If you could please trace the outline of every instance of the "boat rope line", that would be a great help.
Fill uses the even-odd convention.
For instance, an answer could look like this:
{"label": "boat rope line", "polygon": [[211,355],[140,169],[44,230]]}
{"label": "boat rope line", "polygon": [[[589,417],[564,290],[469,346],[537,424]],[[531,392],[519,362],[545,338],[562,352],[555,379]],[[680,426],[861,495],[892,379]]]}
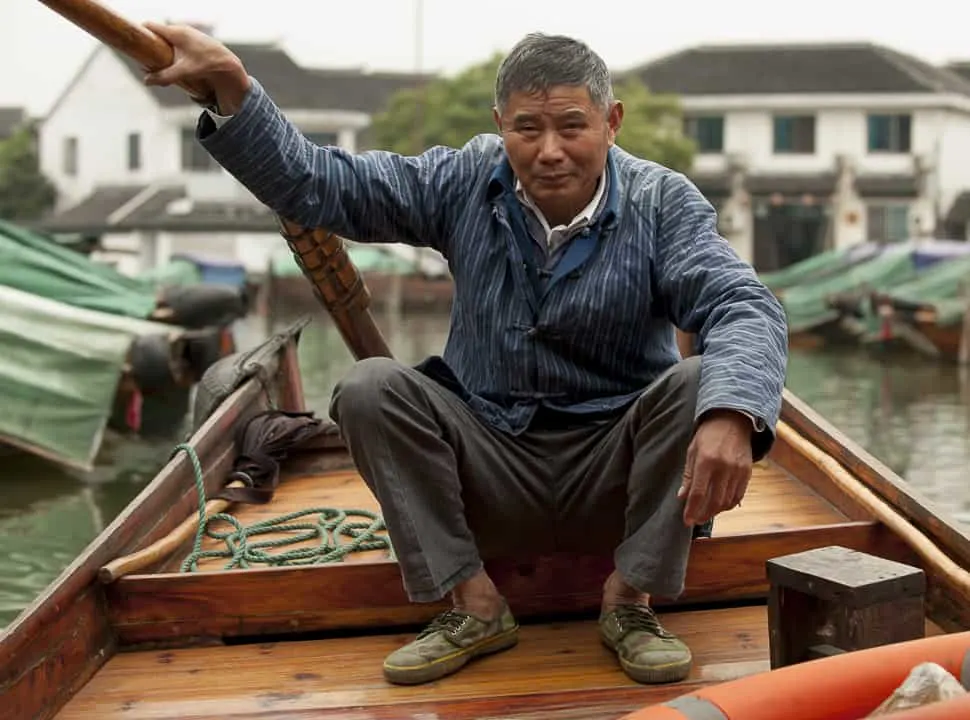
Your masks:
{"label": "boat rope line", "polygon": [[[198,498],[198,525],[192,550],[181,565],[181,572],[197,572],[199,561],[208,558],[226,559],[224,570],[243,569],[261,565],[273,567],[338,563],[351,553],[384,550],[394,559],[394,554],[382,516],[369,510],[314,507],[289,513],[245,526],[227,512],[206,516],[206,497],[202,467],[195,448],[183,442],[175,447],[172,457],[183,451],[191,461]],[[224,548],[203,550],[202,545],[206,537],[223,542]],[[260,535],[287,533],[286,537],[257,540]],[[314,541],[312,545],[282,550],[286,546]],[[222,530],[212,527],[218,521],[230,527]],[[296,522],[300,518],[312,518],[308,521]]]}

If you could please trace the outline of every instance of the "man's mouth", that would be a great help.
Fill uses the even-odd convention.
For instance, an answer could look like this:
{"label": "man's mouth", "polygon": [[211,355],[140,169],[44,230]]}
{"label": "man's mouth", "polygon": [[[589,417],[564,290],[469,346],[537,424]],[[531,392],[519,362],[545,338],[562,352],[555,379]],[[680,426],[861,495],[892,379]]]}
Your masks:
{"label": "man's mouth", "polygon": [[558,183],[568,179],[569,175],[568,173],[560,173],[556,174],[545,174],[536,177],[540,182],[553,183]]}

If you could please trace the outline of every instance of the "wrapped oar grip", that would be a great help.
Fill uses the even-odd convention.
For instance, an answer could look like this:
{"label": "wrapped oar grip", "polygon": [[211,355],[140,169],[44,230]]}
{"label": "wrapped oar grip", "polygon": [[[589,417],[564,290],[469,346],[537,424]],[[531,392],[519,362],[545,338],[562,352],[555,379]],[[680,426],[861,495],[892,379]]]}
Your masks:
{"label": "wrapped oar grip", "polygon": [[393,357],[369,310],[370,294],[359,271],[351,260],[341,237],[324,228],[306,228],[281,218],[277,218],[279,228],[303,274],[311,284],[318,299],[331,315],[346,343],[356,359],[376,356]]}

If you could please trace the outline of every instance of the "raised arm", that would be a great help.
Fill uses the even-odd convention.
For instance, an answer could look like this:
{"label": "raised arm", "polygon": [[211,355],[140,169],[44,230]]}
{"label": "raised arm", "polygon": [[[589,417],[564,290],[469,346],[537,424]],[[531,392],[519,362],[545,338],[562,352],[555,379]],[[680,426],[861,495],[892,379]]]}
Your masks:
{"label": "raised arm", "polygon": [[397,242],[418,246],[431,246],[447,255],[447,229],[456,195],[477,165],[474,145],[461,149],[434,148],[414,158],[377,150],[356,155],[336,147],[319,147],[307,140],[276,106],[258,80],[248,75],[240,60],[218,41],[190,27],[151,24],[147,26],[174,46],[177,60],[170,66],[146,77],[147,84],[168,85],[188,80],[213,91],[203,102],[228,119],[216,123],[208,113],[202,113],[197,129],[199,141],[220,164],[278,216],[304,227],[323,227],[349,239],[364,242]]}
{"label": "raised arm", "polygon": [[446,254],[449,195],[461,184],[463,165],[461,155],[470,151],[435,147],[414,158],[384,151],[372,151],[355,154],[337,147],[313,145],[283,114],[256,79],[251,79],[251,86],[237,114],[219,127],[205,114],[198,123],[199,140],[213,158],[275,213],[303,226],[327,228],[348,239],[364,242],[398,242],[416,246],[431,246]]}
{"label": "raised arm", "polygon": [[781,407],[786,371],[788,342],[786,317],[779,301],[760,281],[751,266],[743,261],[717,232],[716,211],[693,184],[682,175],[671,173],[664,178],[657,224],[656,280],[672,322],[680,329],[698,336],[703,359],[696,415],[698,419],[715,410],[736,410],[751,416],[761,428],[753,437],[754,458],[758,459],[770,449]]}

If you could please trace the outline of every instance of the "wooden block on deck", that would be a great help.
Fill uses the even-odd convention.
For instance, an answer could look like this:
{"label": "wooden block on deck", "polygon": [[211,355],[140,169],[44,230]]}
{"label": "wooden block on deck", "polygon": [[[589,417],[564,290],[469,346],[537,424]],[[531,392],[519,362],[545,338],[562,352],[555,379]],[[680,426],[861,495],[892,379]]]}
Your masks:
{"label": "wooden block on deck", "polygon": [[850,651],[921,638],[925,631],[924,598],[926,579],[921,569],[839,546],[830,546],[767,560],[766,566],[769,588],[768,610],[771,668],[782,667],[832,653]]}

